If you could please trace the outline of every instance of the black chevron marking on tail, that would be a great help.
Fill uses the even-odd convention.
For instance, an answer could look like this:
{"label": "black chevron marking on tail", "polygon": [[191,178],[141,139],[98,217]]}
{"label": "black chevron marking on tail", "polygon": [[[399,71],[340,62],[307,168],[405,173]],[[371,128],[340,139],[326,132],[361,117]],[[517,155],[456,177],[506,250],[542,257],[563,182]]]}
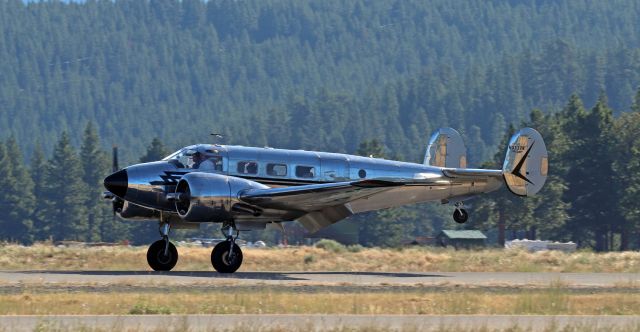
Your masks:
{"label": "black chevron marking on tail", "polygon": [[535,143],[535,140],[529,147],[529,148],[525,153],[519,162],[514,169],[512,173],[513,174],[518,177],[533,185],[534,185],[526,176],[521,173],[521,170],[527,157]]}

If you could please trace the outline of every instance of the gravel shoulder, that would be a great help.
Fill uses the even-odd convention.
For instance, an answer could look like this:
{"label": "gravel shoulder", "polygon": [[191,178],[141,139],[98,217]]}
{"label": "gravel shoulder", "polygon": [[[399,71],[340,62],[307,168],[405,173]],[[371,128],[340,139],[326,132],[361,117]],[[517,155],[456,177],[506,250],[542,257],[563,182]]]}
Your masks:
{"label": "gravel shoulder", "polygon": [[635,290],[640,288],[640,273],[576,273],[536,272],[435,272],[431,273],[387,272],[239,272],[232,274],[221,274],[214,272],[192,271],[159,272],[141,271],[51,271],[33,270],[31,271],[0,271],[0,289],[9,289],[15,287],[76,287],[85,286],[98,288],[103,287],[144,288],[182,286],[219,287],[241,287],[264,286],[295,287],[356,287],[361,288],[408,287],[445,288],[449,287],[510,288],[547,288],[560,287],[568,289],[590,289],[611,288]]}

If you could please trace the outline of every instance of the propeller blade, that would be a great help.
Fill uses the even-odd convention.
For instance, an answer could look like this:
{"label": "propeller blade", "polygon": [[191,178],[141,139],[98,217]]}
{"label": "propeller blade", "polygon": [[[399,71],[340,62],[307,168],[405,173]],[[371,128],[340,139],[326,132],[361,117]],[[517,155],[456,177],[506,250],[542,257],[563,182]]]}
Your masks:
{"label": "propeller blade", "polygon": [[115,172],[119,170],[120,169],[118,165],[118,149],[116,145],[114,145],[112,151],[112,171]]}
{"label": "propeller blade", "polygon": [[[112,203],[113,221],[115,221],[117,214],[123,207],[124,201],[110,193],[106,194],[105,192],[105,198],[111,198]],[[118,163],[118,147],[115,145],[113,145],[112,152],[112,172],[114,173],[120,170]]]}

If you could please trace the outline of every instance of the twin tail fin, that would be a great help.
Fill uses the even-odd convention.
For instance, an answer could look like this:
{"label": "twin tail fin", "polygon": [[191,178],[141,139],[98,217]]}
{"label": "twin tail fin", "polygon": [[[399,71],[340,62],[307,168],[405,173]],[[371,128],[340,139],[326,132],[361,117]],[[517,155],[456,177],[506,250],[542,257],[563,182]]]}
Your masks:
{"label": "twin tail fin", "polygon": [[426,165],[433,166],[451,168],[466,168],[467,164],[466,149],[462,138],[459,132],[452,128],[440,128],[430,138],[423,163]]}
{"label": "twin tail fin", "polygon": [[543,139],[539,132],[531,128],[522,128],[511,137],[508,145],[505,158],[502,169],[504,179],[509,190],[516,195],[521,196],[531,196],[536,194],[543,186],[546,180],[548,172],[548,153]]}
{"label": "twin tail fin", "polygon": [[[546,180],[548,172],[548,153],[543,139],[539,132],[531,128],[522,128],[512,136],[509,142],[501,172],[508,189],[517,196],[531,196],[540,191]],[[459,132],[451,128],[441,128],[431,136],[424,160],[425,165],[447,168],[448,174],[480,174],[483,170],[467,170],[466,148]]]}

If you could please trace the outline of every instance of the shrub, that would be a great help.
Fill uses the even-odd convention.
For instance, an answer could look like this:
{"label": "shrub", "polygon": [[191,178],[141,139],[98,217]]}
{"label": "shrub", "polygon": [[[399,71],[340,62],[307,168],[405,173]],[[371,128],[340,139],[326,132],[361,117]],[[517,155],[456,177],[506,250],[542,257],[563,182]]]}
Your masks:
{"label": "shrub", "polygon": [[314,247],[319,248],[335,253],[341,253],[346,251],[346,247],[336,241],[328,239],[322,239],[316,243]]}
{"label": "shrub", "polygon": [[304,260],[304,264],[310,264],[314,262],[315,260],[315,256],[313,255],[305,255]]}
{"label": "shrub", "polygon": [[364,247],[358,244],[354,245],[350,245],[345,248],[350,252],[356,253],[361,251],[364,250]]}
{"label": "shrub", "polygon": [[146,304],[141,304],[139,303],[134,305],[134,307],[129,310],[129,314],[136,315],[146,315],[167,314],[171,314],[171,310],[167,307],[161,306],[153,306]]}

